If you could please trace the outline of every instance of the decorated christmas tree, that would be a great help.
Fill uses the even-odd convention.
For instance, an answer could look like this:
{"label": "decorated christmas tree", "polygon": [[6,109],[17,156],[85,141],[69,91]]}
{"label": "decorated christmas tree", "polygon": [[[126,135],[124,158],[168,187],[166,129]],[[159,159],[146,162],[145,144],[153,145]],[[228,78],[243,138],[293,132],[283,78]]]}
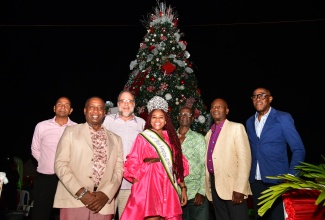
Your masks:
{"label": "decorated christmas tree", "polygon": [[177,12],[172,9],[171,6],[166,7],[166,3],[159,3],[154,9],[154,13],[148,15],[148,20],[141,21],[147,29],[147,33],[144,37],[137,54],[135,60],[131,61],[130,66],[131,73],[124,89],[132,91],[136,98],[135,114],[145,119],[147,116],[147,110],[146,105],[151,98],[156,95],[163,97],[168,102],[169,106],[168,112],[171,117],[175,127],[178,127],[177,117],[180,107],[185,106],[191,107],[194,111],[195,122],[192,125],[192,130],[205,134],[210,126],[211,120],[206,108],[201,97],[200,91],[192,63],[189,59],[190,53],[186,50],[187,42],[182,39],[183,35],[178,28],[178,17]]}

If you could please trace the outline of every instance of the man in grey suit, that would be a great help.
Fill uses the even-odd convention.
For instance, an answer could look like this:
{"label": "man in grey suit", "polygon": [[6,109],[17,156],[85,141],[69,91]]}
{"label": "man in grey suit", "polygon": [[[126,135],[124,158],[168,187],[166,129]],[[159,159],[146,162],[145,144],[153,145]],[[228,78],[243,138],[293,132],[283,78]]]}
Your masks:
{"label": "man in grey suit", "polygon": [[54,203],[54,207],[60,208],[60,220],[76,219],[89,220],[112,220],[114,212],[114,196],[119,188],[122,180],[123,172],[123,148],[121,138],[117,135],[105,128],[102,124],[105,114],[105,102],[100,97],[91,97],[85,102],[84,112],[86,123],[68,127],[65,130],[58,144],[55,160],[55,171],[60,181],[57,188]]}

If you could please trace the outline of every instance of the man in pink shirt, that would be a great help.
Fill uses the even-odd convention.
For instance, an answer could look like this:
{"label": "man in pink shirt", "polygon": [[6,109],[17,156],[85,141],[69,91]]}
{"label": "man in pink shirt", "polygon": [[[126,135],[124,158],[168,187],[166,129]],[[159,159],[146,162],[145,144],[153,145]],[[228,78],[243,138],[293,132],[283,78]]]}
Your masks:
{"label": "man in pink shirt", "polygon": [[53,207],[54,197],[57,189],[58,179],[54,170],[54,163],[57,145],[63,132],[67,126],[75,125],[76,123],[70,120],[69,116],[73,111],[70,100],[66,97],[60,97],[57,101],[53,108],[55,114],[54,118],[42,121],[37,124],[34,131],[31,148],[32,154],[38,163],[37,170],[37,175],[34,182],[34,186],[33,197],[34,197],[33,210],[31,214],[32,220],[47,220],[51,218],[55,215],[59,215]]}

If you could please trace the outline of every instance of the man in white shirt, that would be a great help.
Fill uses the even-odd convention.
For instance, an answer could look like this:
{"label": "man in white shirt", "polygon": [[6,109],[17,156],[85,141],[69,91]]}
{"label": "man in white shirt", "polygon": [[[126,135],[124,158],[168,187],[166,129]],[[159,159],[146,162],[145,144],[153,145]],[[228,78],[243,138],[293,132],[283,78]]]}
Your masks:
{"label": "man in white shirt", "polygon": [[[106,115],[105,119],[103,123],[104,127],[118,135],[122,138],[124,158],[124,162],[126,159],[126,157],[130,151],[133,143],[138,133],[142,132],[144,128],[145,124],[145,120],[141,118],[134,115],[135,100],[134,96],[131,92],[127,90],[122,90],[119,95],[117,102],[118,109],[118,113]],[[123,178],[122,182],[121,187],[116,196],[115,205],[118,210],[118,216],[120,217],[124,209],[129,196],[131,192],[132,183]]]}

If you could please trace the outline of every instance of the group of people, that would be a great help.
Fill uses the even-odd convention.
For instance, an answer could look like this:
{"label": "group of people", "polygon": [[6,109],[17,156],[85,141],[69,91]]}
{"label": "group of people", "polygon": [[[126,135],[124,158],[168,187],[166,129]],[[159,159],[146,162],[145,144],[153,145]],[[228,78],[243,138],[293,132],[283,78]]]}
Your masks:
{"label": "group of people", "polygon": [[[212,201],[216,220],[248,220],[248,211],[247,198],[252,195],[256,220],[268,219],[273,220],[285,219],[281,197],[263,217],[257,215],[259,199],[262,192],[269,187],[280,182],[265,177],[288,173],[296,175],[294,167],[304,160],[305,150],[302,140],[295,127],[293,117],[288,113],[274,109],[271,105],[273,98],[269,90],[265,88],[256,88],[251,97],[256,113],[246,121],[246,125],[228,120],[229,107],[227,101],[219,97],[211,102],[210,113],[214,122],[205,136],[190,129],[195,118],[193,110],[189,105],[181,107],[177,117],[179,126],[175,128],[168,113],[168,102],[163,98],[155,95],[147,104],[148,115],[146,120],[134,115],[135,97],[130,91],[124,90],[119,94],[117,99],[118,113],[106,115],[105,101],[99,97],[91,97],[86,100],[84,110],[86,122],[78,124],[70,120],[69,116],[73,110],[70,99],[66,97],[60,97],[54,106],[55,117],[38,123],[35,128],[32,144],[32,154],[38,162],[36,179],[34,185],[34,203],[31,215],[33,220],[57,219],[66,220],[109,220],[113,219],[180,220],[209,220],[209,201]],[[53,210],[60,211],[53,215]]]}

